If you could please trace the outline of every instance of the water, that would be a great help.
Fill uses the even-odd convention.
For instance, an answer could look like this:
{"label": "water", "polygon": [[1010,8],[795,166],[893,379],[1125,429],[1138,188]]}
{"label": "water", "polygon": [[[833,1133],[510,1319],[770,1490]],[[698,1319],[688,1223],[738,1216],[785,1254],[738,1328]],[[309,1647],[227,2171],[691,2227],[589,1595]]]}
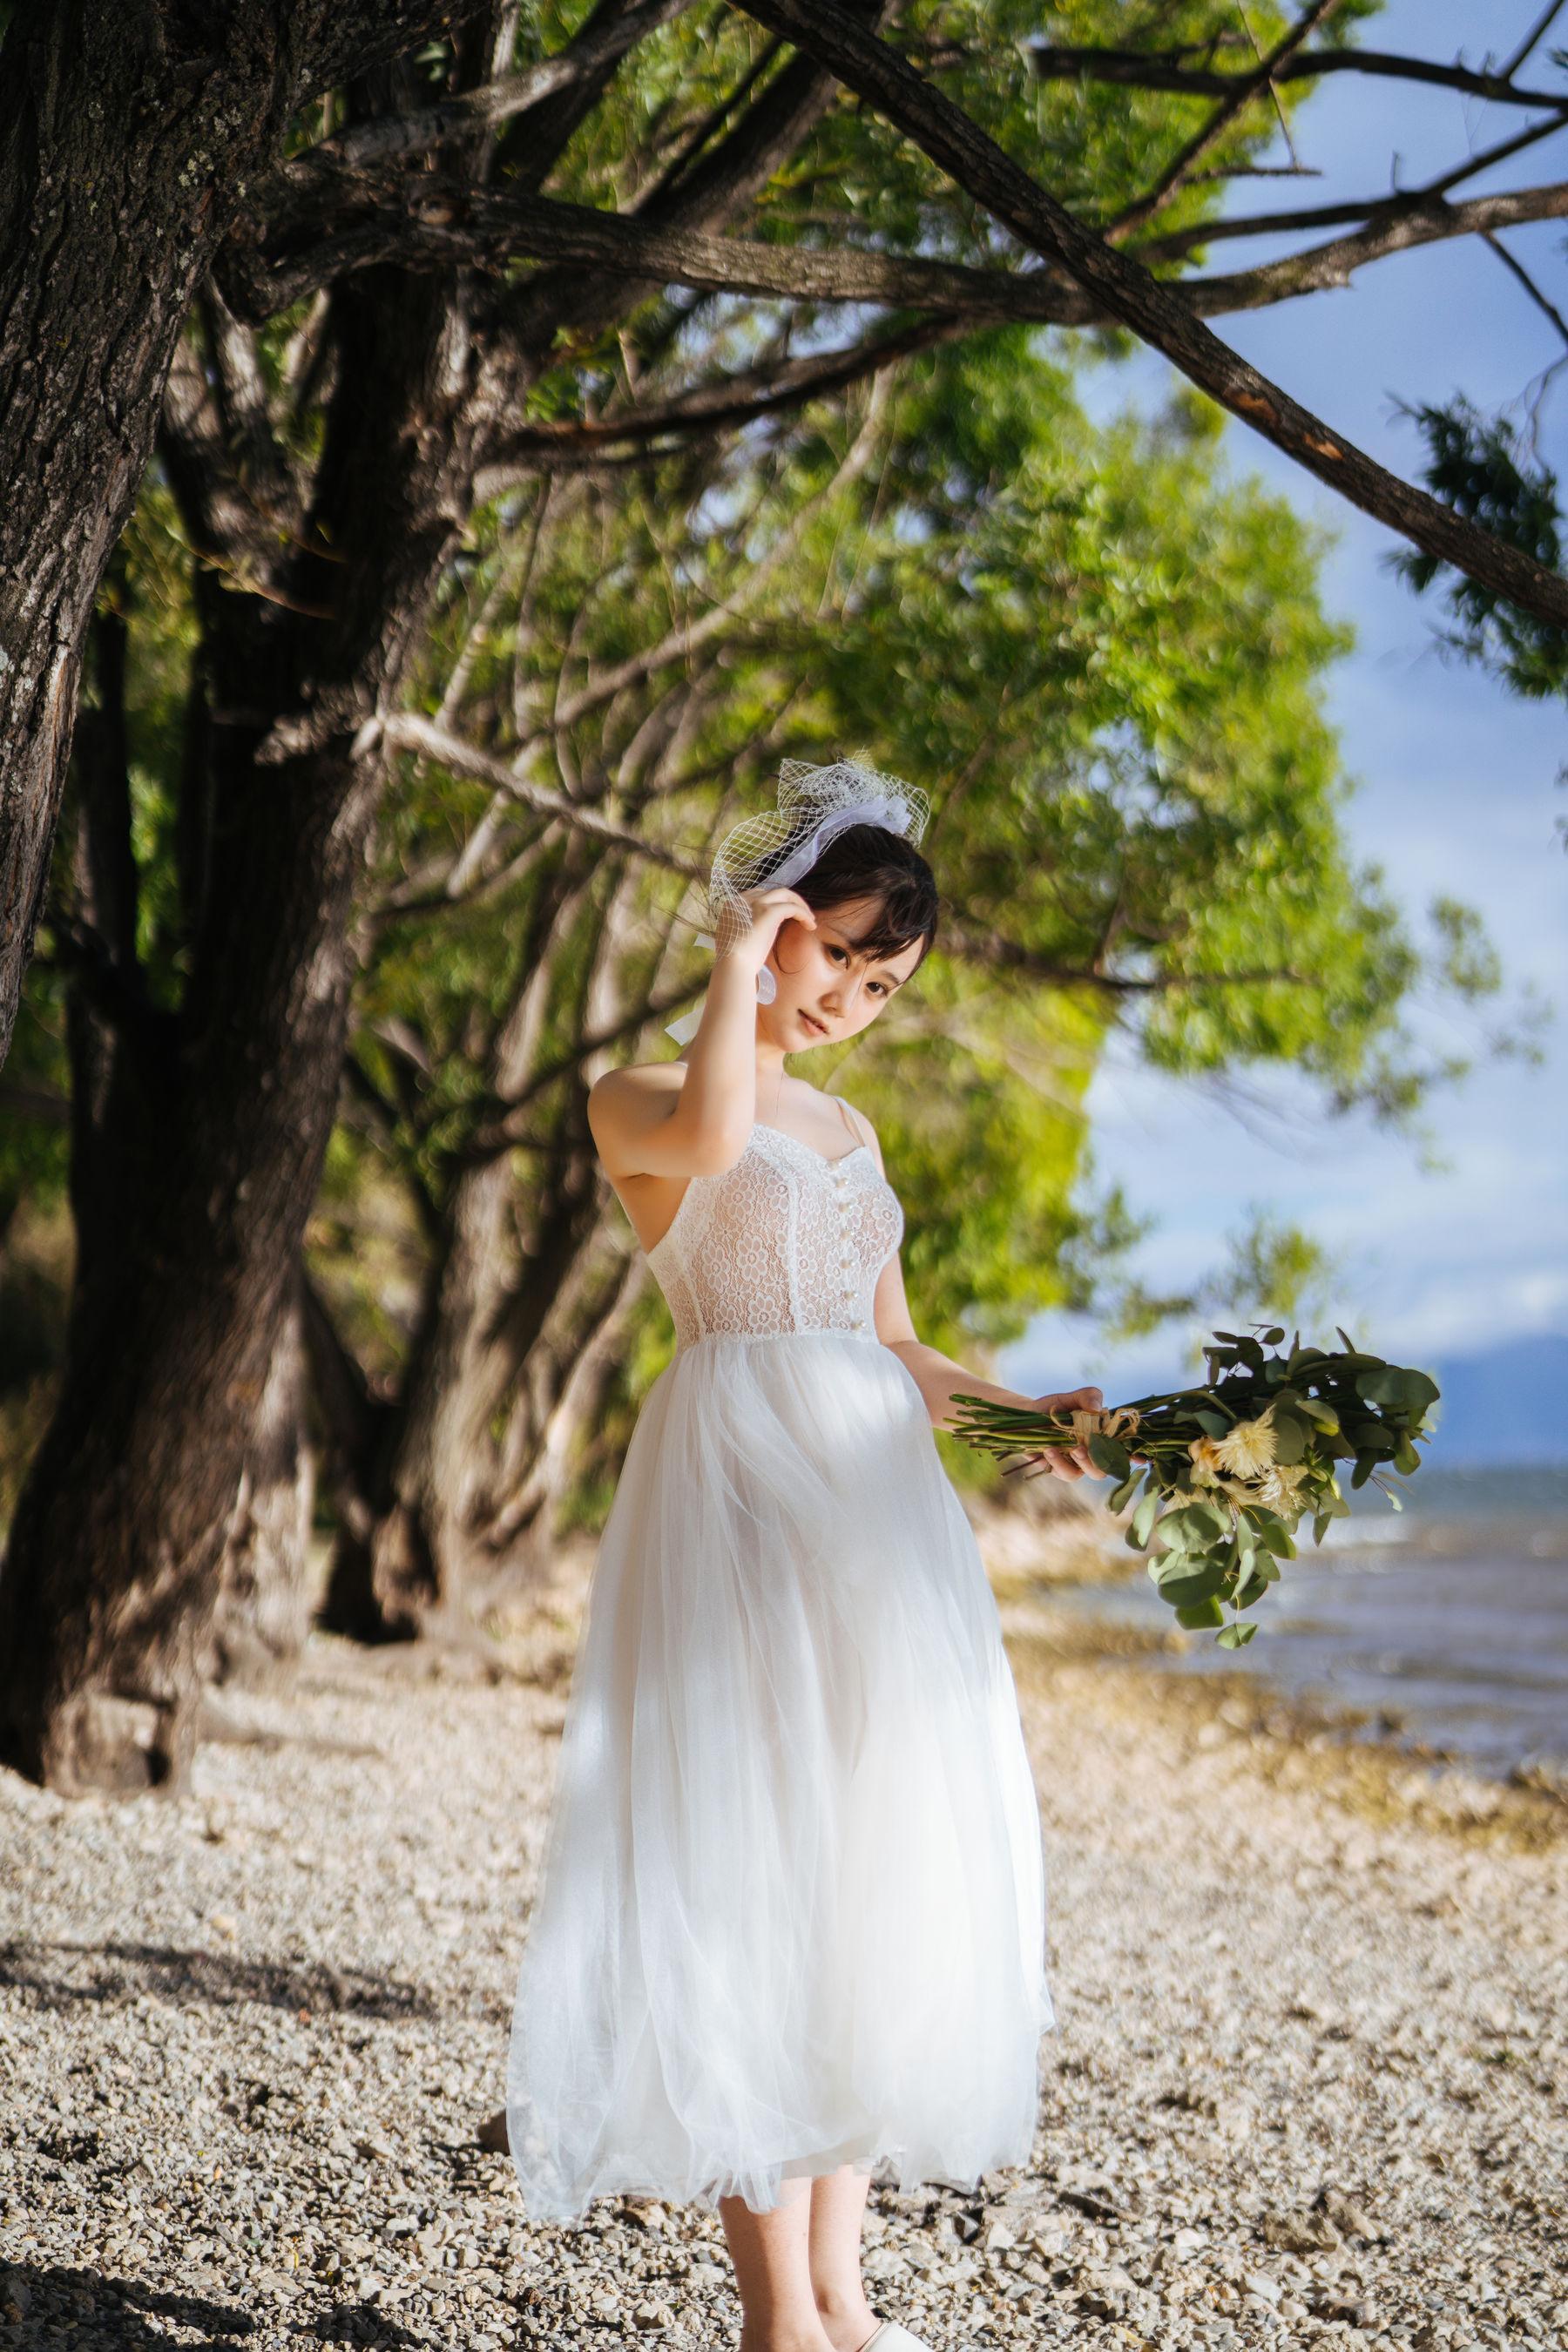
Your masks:
{"label": "water", "polygon": [[[1373,1733],[1453,1752],[1500,1778],[1534,1764],[1568,1769],[1568,1468],[1520,1472],[1443,1472],[1430,1466],[1411,1489],[1406,1512],[1396,1517],[1380,1498],[1357,1497],[1355,1517],[1338,1525],[1321,1552],[1310,1545],[1252,1612],[1259,1630],[1247,1648],[1232,1654],[1197,1633],[1190,1649],[1162,1661],[1176,1672],[1249,1670],[1289,1693],[1371,1713]],[[1144,1575],[1126,1585],[1054,1588],[1053,1597],[1117,1621],[1169,1627],[1174,1616]]]}

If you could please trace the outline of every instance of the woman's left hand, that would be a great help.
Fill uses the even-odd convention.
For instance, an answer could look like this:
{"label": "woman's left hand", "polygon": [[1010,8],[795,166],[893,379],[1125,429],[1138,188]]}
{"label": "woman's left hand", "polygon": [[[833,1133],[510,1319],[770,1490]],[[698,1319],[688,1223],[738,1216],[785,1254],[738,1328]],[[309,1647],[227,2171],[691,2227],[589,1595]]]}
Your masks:
{"label": "woman's left hand", "polygon": [[[1093,1465],[1086,1444],[1073,1447],[1048,1447],[1026,1457],[1026,1473],[1033,1475],[1036,1464],[1046,1473],[1073,1482],[1087,1475],[1097,1479],[1106,1475]],[[1085,1387],[1076,1391],[1045,1395],[1030,1401],[1037,1409],[1062,1418],[1075,1411],[1100,1411],[1103,1406],[1103,1392],[1097,1387]]]}

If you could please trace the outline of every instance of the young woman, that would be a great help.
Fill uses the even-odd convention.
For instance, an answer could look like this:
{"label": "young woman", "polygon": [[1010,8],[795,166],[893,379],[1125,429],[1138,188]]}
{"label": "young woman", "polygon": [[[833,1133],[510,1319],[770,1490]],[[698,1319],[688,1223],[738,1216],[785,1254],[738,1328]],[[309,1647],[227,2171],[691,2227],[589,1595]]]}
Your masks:
{"label": "young woman", "polygon": [[[784,1069],[789,1055],[861,1033],[912,980],[937,931],[939,904],[931,871],[914,845],[921,796],[837,762],[750,870],[785,876],[729,896],[747,926],[719,955],[696,1030],[680,1061],[613,1071],[593,1088],[588,1114],[602,1161],[670,1305],[679,1349],[646,1398],[601,1544],[568,1707],[548,1848],[520,1977],[508,2080],[509,2141],[531,2219],[578,2219],[592,2198],[628,2190],[719,2208],[743,2303],[742,2352],[918,2352],[918,2338],[867,2304],[859,2272],[860,2223],[872,2175],[973,2187],[983,2171],[1027,2160],[1037,2123],[1038,2036],[1050,2025],[1040,1819],[996,1609],[972,1531],[932,1441],[960,1391],[1024,1402],[920,1341],[899,1267],[904,1218],[868,1120]],[[1090,1467],[1082,1449],[1039,1457],[1069,1479]],[[1098,1408],[1098,1389],[1045,1401]]]}

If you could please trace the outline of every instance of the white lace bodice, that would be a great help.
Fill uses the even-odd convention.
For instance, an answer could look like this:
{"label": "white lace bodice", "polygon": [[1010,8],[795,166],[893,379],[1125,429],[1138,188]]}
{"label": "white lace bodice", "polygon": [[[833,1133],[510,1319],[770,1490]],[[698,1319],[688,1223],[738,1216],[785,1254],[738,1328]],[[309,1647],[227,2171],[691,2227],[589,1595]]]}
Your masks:
{"label": "white lace bodice", "polygon": [[722,1172],[690,1180],[670,1226],[647,1255],[670,1308],[680,1349],[709,1334],[851,1330],[874,1336],[872,1297],[878,1276],[904,1234],[902,1207],[863,1142],[833,1160],[784,1130],[757,1122],[740,1158]]}

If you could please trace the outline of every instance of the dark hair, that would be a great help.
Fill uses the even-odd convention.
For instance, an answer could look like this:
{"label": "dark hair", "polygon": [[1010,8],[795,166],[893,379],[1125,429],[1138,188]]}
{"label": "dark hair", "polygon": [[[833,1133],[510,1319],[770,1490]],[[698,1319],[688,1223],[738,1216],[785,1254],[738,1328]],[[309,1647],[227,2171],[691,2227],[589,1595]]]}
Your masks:
{"label": "dark hair", "polygon": [[879,917],[858,943],[859,950],[875,958],[889,957],[921,938],[922,961],[936,939],[941,900],[932,869],[914,846],[883,826],[865,823],[848,825],[834,836],[808,872],[789,886],[814,909],[868,898],[879,902]]}

